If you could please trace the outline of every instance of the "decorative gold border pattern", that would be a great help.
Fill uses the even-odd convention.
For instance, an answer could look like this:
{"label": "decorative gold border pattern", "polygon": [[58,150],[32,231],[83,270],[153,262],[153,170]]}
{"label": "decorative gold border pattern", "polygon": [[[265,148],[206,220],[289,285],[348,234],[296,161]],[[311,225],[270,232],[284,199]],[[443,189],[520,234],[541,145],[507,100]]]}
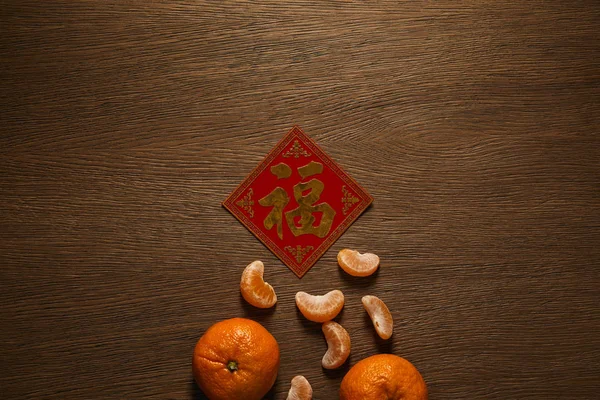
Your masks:
{"label": "decorative gold border pattern", "polygon": [[343,205],[343,214],[345,215],[347,214],[349,209],[351,209],[359,200],[358,198],[354,197],[352,193],[351,192],[347,190],[345,185],[342,186],[342,191],[343,195],[341,200]]}
{"label": "decorative gold border pattern", "polygon": [[292,156],[297,159],[301,156],[305,157],[309,157],[311,154],[306,151],[300,144],[298,140],[294,140],[294,142],[291,148],[286,152],[281,155],[285,158],[293,157]]}
{"label": "decorative gold border pattern", "polygon": [[252,198],[253,194],[253,190],[254,189],[250,188],[247,193],[242,199],[237,201],[236,204],[249,214],[250,218],[254,218],[254,211],[253,209],[254,201]]}
{"label": "decorative gold border pattern", "polygon": [[294,256],[298,263],[301,263],[303,259],[307,253],[314,249],[314,247],[312,246],[308,246],[303,248],[301,245],[297,245],[296,247],[288,246],[283,247],[285,248],[283,249],[289,252]]}

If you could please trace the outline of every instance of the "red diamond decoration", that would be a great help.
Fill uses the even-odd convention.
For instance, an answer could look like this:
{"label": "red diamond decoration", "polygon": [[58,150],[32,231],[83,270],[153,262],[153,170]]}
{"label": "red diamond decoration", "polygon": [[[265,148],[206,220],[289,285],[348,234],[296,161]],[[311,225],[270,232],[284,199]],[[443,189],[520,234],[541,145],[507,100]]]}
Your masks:
{"label": "red diamond decoration", "polygon": [[372,202],[373,198],[338,166],[322,149],[296,125],[270,152],[265,158],[222,204],[229,211],[294,272],[298,277],[302,277]]}

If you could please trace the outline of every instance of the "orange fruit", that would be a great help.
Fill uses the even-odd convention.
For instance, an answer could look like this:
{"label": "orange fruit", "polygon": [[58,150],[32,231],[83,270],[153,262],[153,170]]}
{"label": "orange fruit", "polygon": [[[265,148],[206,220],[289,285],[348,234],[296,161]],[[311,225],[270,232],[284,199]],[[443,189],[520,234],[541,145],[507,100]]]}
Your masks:
{"label": "orange fruit", "polygon": [[350,369],[343,379],[340,388],[340,400],[379,400],[383,399],[394,400],[427,400],[428,394],[426,385],[420,373],[410,362],[400,357],[390,354],[378,354],[362,360]]}
{"label": "orange fruit", "polygon": [[321,327],[328,345],[328,349],[322,359],[322,366],[327,369],[334,369],[339,367],[344,364],[350,354],[351,348],[351,343],[349,334],[341,325],[333,321],[327,321]]}
{"label": "orange fruit", "polygon": [[313,392],[310,384],[307,379],[303,376],[299,375],[294,377],[291,382],[291,387],[288,393],[287,400],[311,400]]}
{"label": "orange fruit", "polygon": [[275,305],[277,301],[277,297],[272,286],[263,280],[264,269],[264,265],[261,261],[257,260],[248,265],[243,271],[241,279],[240,288],[242,295],[247,302],[252,305],[259,308],[269,308]]}
{"label": "orange fruit", "polygon": [[324,295],[311,295],[305,292],[298,292],[295,297],[297,306],[301,312],[308,320],[321,323],[328,321],[336,317],[344,306],[344,294],[339,290],[333,290]]}
{"label": "orange fruit", "polygon": [[210,400],[231,400],[235,399],[252,400],[260,400],[270,390],[276,379],[280,362],[279,346],[274,337],[260,324],[251,320],[242,318],[234,318],[219,322],[211,326],[198,341],[195,347],[193,357],[193,373],[198,386]]}
{"label": "orange fruit", "polygon": [[363,297],[362,298],[362,303],[372,321],[378,335],[383,339],[388,339],[392,336],[393,330],[393,318],[388,308],[383,301],[375,296],[368,295]]}
{"label": "orange fruit", "polygon": [[339,252],[337,257],[339,266],[350,275],[362,277],[371,275],[377,270],[380,261],[377,255],[370,253],[362,254],[355,250],[348,249],[344,249]]}

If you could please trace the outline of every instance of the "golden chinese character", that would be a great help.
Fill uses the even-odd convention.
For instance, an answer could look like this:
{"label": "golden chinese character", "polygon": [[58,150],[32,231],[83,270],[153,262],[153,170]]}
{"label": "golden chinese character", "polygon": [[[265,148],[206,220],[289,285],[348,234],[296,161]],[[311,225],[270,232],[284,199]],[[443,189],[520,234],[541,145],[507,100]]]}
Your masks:
{"label": "golden chinese character", "polygon": [[281,163],[279,164],[271,167],[270,169],[271,173],[277,177],[279,179],[283,179],[288,178],[291,176],[292,172],[291,168],[285,163]]}
{"label": "golden chinese character", "polygon": [[311,161],[311,162],[303,166],[298,168],[299,173],[303,179],[310,176],[322,173],[323,171],[323,166],[322,164],[317,162]]}
{"label": "golden chinese character", "polygon": [[[306,182],[300,182],[294,186],[294,196],[298,204],[297,208],[285,213],[286,221],[294,236],[306,234],[313,234],[320,238],[325,237],[330,231],[336,212],[330,205],[324,202],[315,205],[324,189],[324,183],[316,178]],[[289,202],[289,196],[283,188],[277,186],[271,193],[259,200],[260,205],[273,208],[263,222],[266,229],[270,230],[273,226],[277,226],[278,238],[283,239],[282,225],[283,215],[283,210]],[[297,169],[303,179],[323,172],[323,164],[312,161],[310,163]],[[291,174],[291,170],[287,164],[281,163],[271,168],[271,172],[279,179],[287,179]],[[318,226],[313,226],[316,219],[313,214],[319,212],[323,214]],[[295,221],[296,217],[300,217],[297,226]],[[303,192],[310,191],[303,197]]]}
{"label": "golden chinese character", "polygon": [[[314,205],[319,199],[325,185],[319,180],[313,179],[305,183],[299,183],[294,186],[294,196],[299,205],[296,209],[286,212],[286,220],[288,225],[294,236],[306,234],[313,234],[320,238],[325,237],[329,232],[336,212],[330,205],[324,202]],[[313,226],[316,219],[313,213],[321,212],[322,216],[318,226]],[[295,217],[301,217],[298,222],[300,226],[296,226]],[[302,193],[310,189],[310,192],[303,197]]]}
{"label": "golden chinese character", "polygon": [[264,220],[263,223],[266,229],[270,230],[273,226],[277,225],[277,233],[280,239],[283,239],[282,224],[283,209],[289,203],[289,196],[283,188],[278,187],[269,194],[259,200],[259,204],[266,207],[270,206],[274,207]]}

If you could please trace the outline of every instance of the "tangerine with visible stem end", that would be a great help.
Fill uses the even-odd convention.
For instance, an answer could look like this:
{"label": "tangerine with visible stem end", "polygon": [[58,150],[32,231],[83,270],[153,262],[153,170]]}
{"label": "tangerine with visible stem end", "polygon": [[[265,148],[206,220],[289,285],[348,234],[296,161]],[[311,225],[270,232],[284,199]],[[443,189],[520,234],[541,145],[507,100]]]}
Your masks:
{"label": "tangerine with visible stem end", "polygon": [[195,347],[193,357],[193,375],[199,387],[210,400],[229,400],[233,399],[260,400],[270,390],[276,379],[280,362],[279,346],[274,337],[260,324],[251,320],[243,318],[234,318],[219,322],[211,326],[198,341]]}

